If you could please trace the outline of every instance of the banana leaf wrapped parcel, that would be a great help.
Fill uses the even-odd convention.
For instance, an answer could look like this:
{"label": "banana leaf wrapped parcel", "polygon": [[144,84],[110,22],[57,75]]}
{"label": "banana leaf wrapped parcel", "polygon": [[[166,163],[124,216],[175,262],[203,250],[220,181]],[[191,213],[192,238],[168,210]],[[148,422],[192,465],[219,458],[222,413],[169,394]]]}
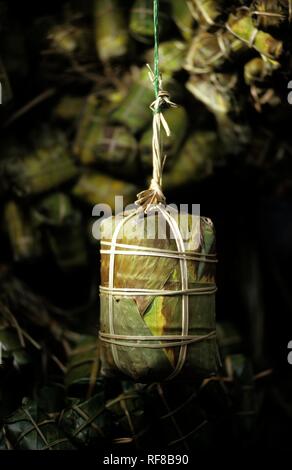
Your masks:
{"label": "banana leaf wrapped parcel", "polygon": [[121,8],[121,3],[117,0],[94,0],[94,7],[95,33],[95,39],[97,52],[102,62],[105,62],[123,57],[126,55],[128,48],[128,40],[129,40],[125,16]]}
{"label": "banana leaf wrapped parcel", "polygon": [[200,24],[207,29],[212,29],[219,24],[222,20],[224,16],[225,12],[225,6],[223,0],[192,0],[188,3],[190,4],[191,11],[196,21]]}
{"label": "banana leaf wrapped parcel", "polygon": [[155,383],[150,385],[145,388],[145,392],[151,404],[151,408],[155,410],[155,427],[161,437],[163,443],[163,447],[176,452],[189,452],[198,449],[207,448],[211,430],[206,414],[200,405],[194,384],[190,382],[181,387],[180,384],[172,382],[167,384]]}
{"label": "banana leaf wrapped parcel", "polygon": [[96,390],[98,383],[98,378],[100,370],[100,358],[99,343],[95,336],[86,336],[82,335],[78,340],[74,348],[70,351],[67,364],[65,378],[65,386],[68,396],[76,398],[83,396],[90,398]]}
{"label": "banana leaf wrapped parcel", "polygon": [[85,58],[90,57],[91,47],[91,36],[89,33],[87,28],[78,26],[71,24],[59,24],[53,26],[48,32],[48,38],[50,42],[52,49],[57,53],[67,56],[73,56],[77,59],[81,60]]}
{"label": "banana leaf wrapped parcel", "polygon": [[194,20],[191,14],[191,11],[188,2],[179,2],[176,0],[170,0],[172,16],[175,23],[179,29],[182,35],[186,41],[190,40],[193,34],[193,30],[192,27]]}
{"label": "banana leaf wrapped parcel", "polygon": [[[152,115],[149,105],[153,100],[153,85],[150,80],[148,68],[145,66],[140,69],[133,70],[133,81],[130,86],[128,92],[119,104],[110,117],[112,121],[128,127],[133,134],[139,133],[141,131],[151,123]],[[181,88],[172,77],[175,71],[182,67],[182,55],[181,50],[173,46],[171,54],[165,50],[164,63],[162,66],[164,81],[164,85],[174,99],[180,94]]]}
{"label": "banana leaf wrapped parcel", "polygon": [[5,104],[11,101],[13,96],[13,94],[9,78],[4,65],[0,57],[0,76],[1,90],[0,94],[1,98],[1,103]]}
{"label": "banana leaf wrapped parcel", "polygon": [[14,449],[21,450],[74,450],[74,447],[62,431],[57,425],[54,418],[49,416],[39,408],[37,402],[30,400],[24,399],[22,406],[4,421],[4,428],[7,439],[11,442]]}
{"label": "banana leaf wrapped parcel", "polygon": [[212,73],[210,74],[193,75],[186,84],[186,88],[212,112],[216,119],[221,142],[222,142],[227,153],[237,154],[246,149],[246,145],[250,142],[250,133],[251,131],[249,122],[245,119],[241,112],[242,108],[242,98],[239,93],[238,86],[238,78],[236,74],[232,73]]}
{"label": "banana leaf wrapped parcel", "polygon": [[76,446],[86,448],[93,447],[100,443],[101,447],[110,436],[111,430],[111,419],[110,414],[105,407],[105,398],[104,385],[102,380],[99,380],[98,392],[88,400],[84,401],[73,399],[69,407],[63,410],[60,415],[58,420],[58,424],[65,433]]}
{"label": "banana leaf wrapped parcel", "polygon": [[217,134],[213,131],[198,130],[189,136],[178,155],[176,160],[169,172],[165,174],[163,182],[166,190],[173,190],[184,185],[206,178],[212,174],[216,161],[220,159],[220,143]]}
{"label": "banana leaf wrapped parcel", "polygon": [[272,373],[271,369],[262,370],[256,374],[254,368],[251,358],[245,354],[245,347],[243,339],[238,329],[233,323],[227,322],[222,322],[217,325],[217,337],[223,364],[223,372],[225,376],[221,378],[225,383],[232,403],[233,415],[233,428],[236,433],[243,437],[252,433],[250,432],[256,432],[257,419],[262,407],[265,393],[265,388],[261,386],[262,381]]}
{"label": "banana leaf wrapped parcel", "polygon": [[283,51],[283,42],[275,38],[270,34],[257,29],[254,24],[249,12],[245,7],[237,11],[237,14],[230,14],[225,27],[236,37],[252,48],[259,52],[262,55],[275,60],[279,58]]}
{"label": "banana leaf wrapped parcel", "polygon": [[253,0],[251,7],[251,15],[253,19],[256,26],[264,30],[267,30],[271,28],[277,28],[289,19],[291,21],[292,8],[291,0]]}
{"label": "banana leaf wrapped parcel", "polygon": [[188,71],[196,73],[209,73],[216,69],[220,69],[226,62],[230,62],[235,59],[248,49],[244,43],[229,32],[220,30],[214,34],[204,31],[199,32],[194,38],[191,43],[191,45],[187,55],[185,67]]}
{"label": "banana leaf wrapped parcel", "polygon": [[64,183],[73,179],[78,175],[79,171],[67,149],[57,143],[56,146],[51,148],[41,148],[24,158],[18,157],[6,159],[4,173],[11,186],[13,193],[20,197],[25,197],[42,193],[57,187]]}
{"label": "banana leaf wrapped parcel", "polygon": [[139,132],[151,122],[151,112],[149,108],[149,104],[153,98],[153,88],[149,78],[149,73],[148,68],[144,67],[135,73],[135,77],[127,95],[117,109],[113,112],[112,117],[113,121],[126,126],[134,133]]}
{"label": "banana leaf wrapped parcel", "polygon": [[[164,150],[167,156],[165,167],[165,172],[171,167],[174,162],[174,159],[182,144],[188,129],[188,117],[185,108],[181,106],[176,108],[171,108],[165,111],[164,116],[173,132],[168,139],[165,139],[164,146]],[[148,170],[152,169],[152,161],[153,157],[152,152],[152,140],[153,130],[151,125],[143,134],[139,145],[140,151],[140,155],[143,167]]]}
{"label": "banana leaf wrapped parcel", "polygon": [[80,114],[78,120],[78,124],[74,141],[73,148],[73,153],[79,156],[83,147],[83,143],[87,133],[93,123],[99,118],[98,111],[98,103],[99,105],[98,99],[94,94],[90,94],[85,100]]}
{"label": "banana leaf wrapped parcel", "polygon": [[77,116],[79,116],[82,111],[84,104],[84,98],[81,96],[76,96],[67,94],[61,97],[54,108],[52,112],[53,117],[58,120],[66,122],[75,121]]}
{"label": "banana leaf wrapped parcel", "polygon": [[[159,64],[160,70],[163,75],[176,72],[182,69],[183,63],[184,63],[187,46],[183,41],[175,39],[176,40],[169,40],[161,42],[159,46]],[[149,49],[145,55],[146,63],[152,64],[154,61],[154,49]]]}
{"label": "banana leaf wrapped parcel", "polygon": [[72,192],[74,196],[89,204],[96,204],[101,203],[109,205],[113,210],[115,207],[115,195],[123,196],[123,200],[126,205],[131,203],[138,189],[136,185],[107,175],[96,171],[86,172],[84,171],[82,175],[73,187]]}
{"label": "banana leaf wrapped parcel", "polygon": [[210,73],[212,74],[192,75],[186,85],[187,90],[206,106],[215,116],[220,115],[226,115],[229,113],[237,113],[240,106],[237,99],[237,94],[238,80],[236,74],[226,73]]}
{"label": "banana leaf wrapped parcel", "polygon": [[148,412],[147,404],[144,395],[137,390],[135,388],[132,383],[128,383],[129,387],[115,398],[107,401],[106,407],[112,418],[114,424],[113,435],[113,444],[118,449],[122,446],[133,447],[139,450],[153,448],[154,444],[152,424],[152,418]]}
{"label": "banana leaf wrapped parcel", "polygon": [[112,172],[118,172],[119,176],[124,170],[124,174],[135,173],[137,160],[136,158],[137,150],[137,142],[133,135],[124,126],[115,126],[104,123],[98,122],[93,124],[86,135],[80,155],[81,162],[85,165],[93,165],[95,164]]}
{"label": "banana leaf wrapped parcel", "polygon": [[13,450],[11,443],[8,440],[5,434],[5,433],[4,429],[0,429],[0,451],[5,450]]}
{"label": "banana leaf wrapped parcel", "polygon": [[[216,372],[218,363],[217,349],[215,333],[215,266],[216,262],[215,247],[215,236],[212,222],[208,219],[181,213],[178,224],[173,217],[168,217],[163,206],[152,206],[158,213],[145,216],[135,210],[103,221],[100,228],[101,238],[101,285],[100,289],[101,311],[100,327],[102,374],[106,376],[123,376],[142,383],[178,378],[185,379],[194,375],[207,376]],[[184,242],[181,234],[180,229],[184,232]]]}
{"label": "banana leaf wrapped parcel", "polygon": [[251,433],[255,428],[257,416],[261,402],[261,395],[256,391],[252,361],[245,354],[234,354],[225,358],[225,364],[227,368],[228,377],[232,380],[230,393],[232,398],[234,410],[234,427],[236,432],[243,434]]}
{"label": "banana leaf wrapped parcel", "polygon": [[16,322],[15,318],[8,307],[0,300],[0,342],[2,347],[1,360],[2,360],[1,365],[5,365],[6,360],[10,360],[14,368],[20,369],[32,362],[32,358],[30,349],[27,345],[31,346],[30,342],[27,339],[27,334]]}
{"label": "banana leaf wrapped parcel", "polygon": [[50,252],[54,258],[55,262],[62,270],[67,271],[71,269],[81,268],[85,266],[87,261],[87,253],[85,239],[81,227],[81,215],[79,211],[74,208],[69,197],[63,193],[54,193],[41,200],[33,210],[33,217],[36,223],[42,230],[44,240],[46,241]]}
{"label": "banana leaf wrapped parcel", "polygon": [[218,322],[216,326],[218,344],[223,361],[228,357],[233,354],[239,354],[243,349],[243,341],[239,331],[233,323],[225,321],[226,322]]}
{"label": "banana leaf wrapped parcel", "polygon": [[280,68],[280,63],[263,57],[255,57],[246,63],[244,67],[244,75],[245,83],[248,85],[263,84],[269,80],[274,72],[275,71]]}
{"label": "banana leaf wrapped parcel", "polygon": [[17,261],[22,261],[31,260],[39,257],[42,252],[40,235],[32,220],[31,214],[27,207],[21,207],[15,200],[8,200],[4,208],[4,220],[12,251],[14,260]]}
{"label": "banana leaf wrapped parcel", "polygon": [[[135,0],[134,4],[131,10],[130,19],[130,31],[133,37],[139,41],[145,43],[152,43],[153,39],[154,30],[153,21],[152,0]],[[169,24],[169,18],[170,8],[168,0],[160,0],[160,34],[163,35],[168,28]]]}
{"label": "banana leaf wrapped parcel", "polygon": [[264,57],[257,57],[250,60],[244,67],[244,77],[245,81],[250,87],[250,94],[255,110],[261,113],[263,106],[276,107],[281,103],[281,98],[279,92],[273,86],[273,79],[277,79],[275,73],[280,67],[280,63],[276,61],[267,58],[263,56]]}

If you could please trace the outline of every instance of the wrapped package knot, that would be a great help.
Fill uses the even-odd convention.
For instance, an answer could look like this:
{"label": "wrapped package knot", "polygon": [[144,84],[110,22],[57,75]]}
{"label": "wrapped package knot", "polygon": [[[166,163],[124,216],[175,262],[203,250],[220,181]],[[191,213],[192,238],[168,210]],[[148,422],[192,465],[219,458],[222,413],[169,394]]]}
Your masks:
{"label": "wrapped package knot", "polygon": [[215,329],[215,273],[216,261],[214,228],[212,222],[208,219],[174,210],[160,204],[152,207],[147,215],[137,209],[104,220],[101,225],[101,285],[100,289],[101,307],[100,329],[102,374],[106,376],[120,376],[129,378],[141,383],[178,379],[187,380],[195,375],[205,377],[213,374],[217,371],[218,360]]}

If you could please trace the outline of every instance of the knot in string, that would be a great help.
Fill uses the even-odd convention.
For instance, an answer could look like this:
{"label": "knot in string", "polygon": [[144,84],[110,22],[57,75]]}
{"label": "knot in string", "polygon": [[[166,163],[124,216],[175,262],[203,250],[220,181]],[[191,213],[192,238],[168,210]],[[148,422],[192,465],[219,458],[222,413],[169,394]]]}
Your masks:
{"label": "knot in string", "polygon": [[153,173],[150,185],[148,189],[143,191],[138,194],[136,204],[142,207],[146,214],[152,204],[158,204],[160,203],[165,204],[166,200],[162,190],[162,174],[167,155],[162,155],[163,149],[161,134],[161,125],[169,138],[171,133],[167,122],[163,114],[163,110],[173,107],[173,108],[178,106],[171,101],[169,93],[162,88],[162,79],[160,75],[158,77],[158,82],[148,63],[147,65],[149,72],[149,77],[155,88],[155,84],[158,83],[158,89],[156,95],[156,99],[151,103],[150,108],[153,112],[153,135],[152,142],[153,164]]}

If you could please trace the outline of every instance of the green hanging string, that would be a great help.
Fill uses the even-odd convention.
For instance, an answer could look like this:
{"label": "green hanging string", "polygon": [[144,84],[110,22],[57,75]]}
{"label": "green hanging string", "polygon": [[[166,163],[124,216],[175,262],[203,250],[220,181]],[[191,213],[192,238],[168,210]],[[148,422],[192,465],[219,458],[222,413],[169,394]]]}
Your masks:
{"label": "green hanging string", "polygon": [[153,0],[153,9],[154,31],[154,87],[156,100],[158,98],[159,94],[159,80],[160,76],[159,67],[159,0]]}
{"label": "green hanging string", "polygon": [[172,107],[176,107],[176,104],[171,101],[168,92],[162,89],[162,82],[159,69],[159,0],[153,0],[154,41],[154,72],[147,63],[150,78],[154,85],[155,101],[151,104],[150,108],[153,112],[153,137],[152,141],[153,157],[153,173],[151,183],[149,188],[141,192],[137,195],[138,198],[135,204],[142,206],[145,212],[153,205],[161,203],[165,204],[166,200],[162,190],[162,174],[166,156],[163,153],[163,144],[161,134],[161,128],[163,128],[167,136],[170,137],[170,129],[163,115],[163,110]]}

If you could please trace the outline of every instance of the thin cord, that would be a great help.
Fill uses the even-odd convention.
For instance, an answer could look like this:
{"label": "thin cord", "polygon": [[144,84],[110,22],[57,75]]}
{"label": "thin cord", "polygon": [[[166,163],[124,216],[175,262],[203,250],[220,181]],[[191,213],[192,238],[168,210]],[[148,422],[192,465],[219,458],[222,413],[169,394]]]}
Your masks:
{"label": "thin cord", "polygon": [[158,99],[159,93],[159,82],[160,78],[159,63],[159,0],[154,0],[153,9],[154,32],[154,85],[155,95],[156,99]]}

